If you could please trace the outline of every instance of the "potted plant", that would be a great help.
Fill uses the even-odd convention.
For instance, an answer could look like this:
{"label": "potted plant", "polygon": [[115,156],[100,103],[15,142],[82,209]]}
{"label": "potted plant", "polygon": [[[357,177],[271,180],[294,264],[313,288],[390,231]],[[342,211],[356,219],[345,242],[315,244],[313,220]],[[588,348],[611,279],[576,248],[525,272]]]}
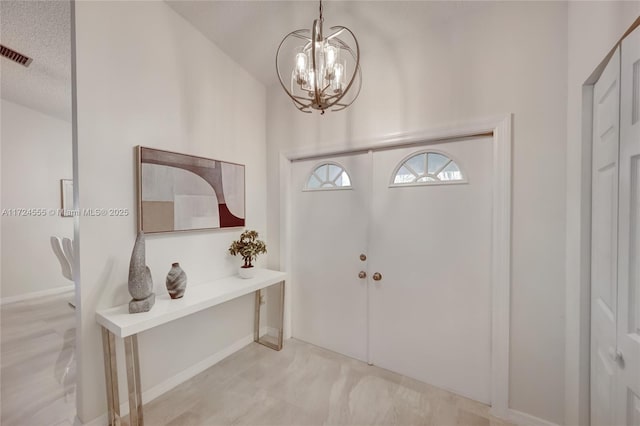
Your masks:
{"label": "potted plant", "polygon": [[251,278],[255,276],[255,270],[252,264],[252,261],[256,260],[258,255],[267,252],[266,244],[261,240],[257,239],[259,235],[257,231],[253,230],[247,230],[242,233],[239,240],[233,241],[229,249],[229,253],[234,256],[239,255],[243,258],[244,263],[239,270],[239,274],[241,278]]}

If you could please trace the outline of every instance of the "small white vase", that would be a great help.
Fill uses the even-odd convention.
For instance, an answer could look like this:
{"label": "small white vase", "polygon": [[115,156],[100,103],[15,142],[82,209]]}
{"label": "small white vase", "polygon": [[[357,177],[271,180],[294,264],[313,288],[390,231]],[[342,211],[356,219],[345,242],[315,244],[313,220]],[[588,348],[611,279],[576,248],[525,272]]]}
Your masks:
{"label": "small white vase", "polygon": [[244,279],[249,279],[255,277],[256,272],[256,268],[252,266],[253,267],[246,268],[242,268],[244,267],[239,268],[239,276]]}

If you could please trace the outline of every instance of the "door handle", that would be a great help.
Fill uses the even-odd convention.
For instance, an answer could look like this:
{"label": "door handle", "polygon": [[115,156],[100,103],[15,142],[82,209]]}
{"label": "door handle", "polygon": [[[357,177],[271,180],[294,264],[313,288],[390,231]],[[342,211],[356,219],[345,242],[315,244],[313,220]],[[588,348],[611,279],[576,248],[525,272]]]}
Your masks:
{"label": "door handle", "polygon": [[620,368],[624,368],[624,366],[625,366],[623,353],[619,350],[617,350],[613,347],[609,347],[609,356],[613,362],[614,362],[620,366]]}
{"label": "door handle", "polygon": [[373,280],[376,281],[380,281],[382,279],[382,275],[378,272],[375,272],[373,275]]}
{"label": "door handle", "polygon": [[365,271],[361,271],[358,273],[358,277],[361,279],[367,278],[366,277],[367,275]]}

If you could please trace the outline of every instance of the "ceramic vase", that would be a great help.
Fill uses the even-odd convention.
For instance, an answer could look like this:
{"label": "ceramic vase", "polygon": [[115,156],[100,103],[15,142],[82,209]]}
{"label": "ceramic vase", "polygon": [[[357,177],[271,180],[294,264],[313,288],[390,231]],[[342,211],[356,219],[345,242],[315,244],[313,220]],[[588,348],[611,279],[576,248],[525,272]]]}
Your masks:
{"label": "ceramic vase", "polygon": [[167,275],[166,280],[166,287],[171,298],[176,299],[183,297],[184,293],[186,289],[187,281],[187,277],[185,273],[177,262],[172,264],[172,267]]}

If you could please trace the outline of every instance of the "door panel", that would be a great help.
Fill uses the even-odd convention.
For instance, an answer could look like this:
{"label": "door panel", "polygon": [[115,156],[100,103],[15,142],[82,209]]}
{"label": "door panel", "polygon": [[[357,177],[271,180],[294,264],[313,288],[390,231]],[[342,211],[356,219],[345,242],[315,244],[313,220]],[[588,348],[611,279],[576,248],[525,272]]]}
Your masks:
{"label": "door panel", "polygon": [[602,425],[613,425],[610,415],[613,411],[613,407],[609,405],[613,403],[611,396],[615,391],[615,382],[614,384],[615,371],[611,364],[608,353],[604,353],[600,350],[597,354],[598,360],[594,364],[593,371],[595,396],[601,403],[596,411],[595,409],[592,419],[593,426]]}
{"label": "door panel", "polygon": [[[367,270],[367,264],[359,259],[361,253],[366,254],[368,223],[370,175],[370,162],[368,154],[356,154],[327,160],[340,165],[348,172],[352,188],[305,191],[305,184],[317,166],[327,161],[316,160],[297,161],[292,164],[292,231],[293,245],[292,262],[293,336],[308,342],[360,360],[367,360],[367,280],[358,278],[358,272]],[[327,177],[321,172],[322,176],[312,178],[313,181]]]}
{"label": "door panel", "polygon": [[640,259],[640,166],[640,30],[637,29],[623,40],[621,51],[620,147],[619,213],[618,286],[617,337],[618,350],[620,354],[618,380],[618,424],[640,425],[640,404],[637,395],[640,395]]}
{"label": "door panel", "polygon": [[617,232],[616,228],[618,172],[616,159],[613,163],[608,161],[596,172],[593,184],[593,193],[597,195],[597,201],[593,207],[593,220],[594,226],[592,235],[594,247],[598,250],[597,266],[593,268],[593,297],[610,318],[615,321],[615,309],[617,301],[616,276],[617,265],[616,260],[616,254]]}
{"label": "door panel", "polygon": [[616,368],[614,356],[616,347],[617,282],[618,153],[619,149],[619,86],[620,58],[618,49],[594,87],[594,93],[592,165],[592,243],[591,302],[591,421],[593,425],[615,425],[615,392]]}
{"label": "door panel", "polygon": [[[397,149],[373,152],[372,230],[370,249],[370,273],[381,272],[381,281],[371,281],[370,295],[371,329],[371,359],[376,365],[458,393],[485,403],[490,403],[490,348],[491,310],[490,303],[491,227],[492,141],[487,137],[428,145],[423,148]],[[432,148],[447,155],[457,163],[467,179],[467,183],[389,187],[396,166],[413,153]],[[428,169],[418,161],[408,167]]]}

